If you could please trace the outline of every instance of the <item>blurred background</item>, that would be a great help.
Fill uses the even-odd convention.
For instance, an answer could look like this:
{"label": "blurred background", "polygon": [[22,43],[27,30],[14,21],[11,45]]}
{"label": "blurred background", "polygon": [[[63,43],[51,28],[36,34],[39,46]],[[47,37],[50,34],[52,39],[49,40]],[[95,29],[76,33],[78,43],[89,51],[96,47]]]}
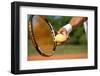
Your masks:
{"label": "blurred background", "polygon": [[[87,53],[85,54],[89,53],[87,51],[87,39],[83,24],[81,25],[74,30],[70,33],[70,38],[64,45],[58,46],[57,46],[55,55],[58,55],[67,54],[65,53],[70,54],[68,53],[72,54],[76,53],[74,54],[79,53]],[[67,24],[68,24],[72,17],[73,16],[46,16],[46,17],[48,20],[52,25],[57,32],[61,27],[62,27]],[[31,55],[33,54],[34,55],[38,54],[35,48],[34,48],[30,39],[30,37],[29,38],[28,36],[29,40],[28,46],[29,45],[28,51],[29,49],[28,54]],[[28,15],[28,19],[29,19],[31,15]]]}
{"label": "blurred background", "polygon": [[[71,37],[69,41],[67,42],[70,44],[78,44],[76,45],[81,44],[85,44],[86,46],[87,42],[86,36],[85,32],[83,24],[81,25],[76,29],[70,33],[70,37]],[[70,20],[72,17],[70,16],[47,16],[47,18],[51,23],[52,25],[55,29],[57,31],[62,27],[67,24],[68,24]]]}

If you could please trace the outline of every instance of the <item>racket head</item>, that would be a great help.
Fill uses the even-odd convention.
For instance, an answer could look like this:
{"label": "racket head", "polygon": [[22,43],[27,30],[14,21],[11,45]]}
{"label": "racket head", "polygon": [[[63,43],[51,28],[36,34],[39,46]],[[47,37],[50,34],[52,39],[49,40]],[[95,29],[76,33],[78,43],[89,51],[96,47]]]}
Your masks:
{"label": "racket head", "polygon": [[39,53],[44,56],[52,56],[54,54],[56,47],[56,42],[54,42],[55,32],[52,26],[48,20],[43,16],[32,16],[30,20],[29,21],[29,26],[28,24],[29,28],[29,33],[33,44]]}

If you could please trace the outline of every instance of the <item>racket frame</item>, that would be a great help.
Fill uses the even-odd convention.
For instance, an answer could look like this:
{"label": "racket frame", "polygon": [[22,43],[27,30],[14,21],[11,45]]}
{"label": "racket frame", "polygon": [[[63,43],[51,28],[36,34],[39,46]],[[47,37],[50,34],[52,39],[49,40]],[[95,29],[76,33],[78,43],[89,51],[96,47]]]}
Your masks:
{"label": "racket frame", "polygon": [[[34,30],[32,29],[34,27],[32,26],[33,24],[32,24],[32,19],[34,16],[33,16],[29,19],[29,21],[28,21],[28,30],[29,30],[29,35],[30,35],[32,42],[37,51],[38,51],[38,53],[43,56],[46,56],[48,57],[54,55],[55,49],[56,49],[56,42],[55,41],[53,46],[53,53],[52,54],[47,54],[43,52],[43,50],[38,45],[34,36]],[[47,23],[50,29],[51,29],[52,36],[54,41],[54,40],[56,34],[52,25],[51,25],[51,23],[48,21],[46,17],[44,20],[46,21],[47,24]],[[43,19],[43,18],[42,18]]]}

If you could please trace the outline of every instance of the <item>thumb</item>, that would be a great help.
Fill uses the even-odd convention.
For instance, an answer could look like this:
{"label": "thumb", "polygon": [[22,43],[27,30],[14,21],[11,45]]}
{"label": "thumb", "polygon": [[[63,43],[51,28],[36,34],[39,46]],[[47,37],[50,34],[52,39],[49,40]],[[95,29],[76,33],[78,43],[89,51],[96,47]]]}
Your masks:
{"label": "thumb", "polygon": [[61,28],[60,30],[59,28],[58,34],[63,32],[63,28]]}

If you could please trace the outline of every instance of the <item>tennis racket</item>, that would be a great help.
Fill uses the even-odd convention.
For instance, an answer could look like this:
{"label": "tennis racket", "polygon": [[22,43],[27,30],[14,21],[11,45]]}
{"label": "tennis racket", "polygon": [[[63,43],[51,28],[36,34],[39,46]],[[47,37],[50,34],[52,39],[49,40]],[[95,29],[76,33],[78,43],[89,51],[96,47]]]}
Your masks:
{"label": "tennis racket", "polygon": [[47,56],[52,56],[54,54],[56,47],[56,42],[54,42],[54,40],[56,33],[53,27],[49,21],[47,20],[45,16],[32,16],[31,14],[29,21],[28,22],[28,26],[29,34],[33,44],[38,52],[39,52],[40,55]]}

